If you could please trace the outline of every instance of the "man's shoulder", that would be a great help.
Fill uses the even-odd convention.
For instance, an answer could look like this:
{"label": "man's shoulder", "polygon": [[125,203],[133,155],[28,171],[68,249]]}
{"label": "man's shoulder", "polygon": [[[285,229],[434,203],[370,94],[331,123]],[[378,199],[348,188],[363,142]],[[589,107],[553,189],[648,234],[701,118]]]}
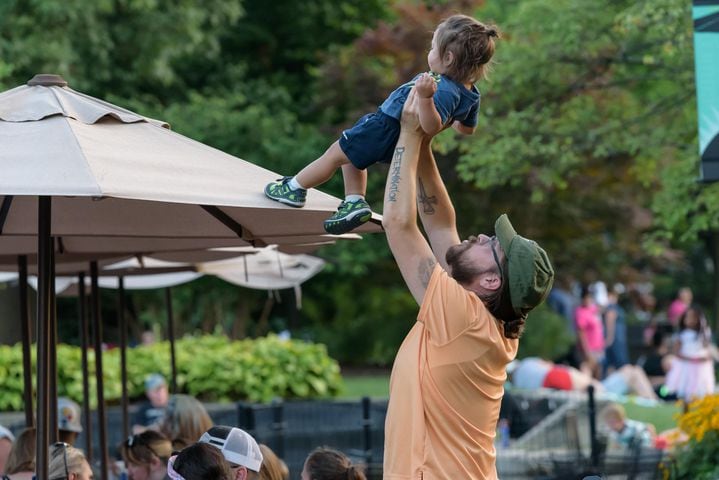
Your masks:
{"label": "man's shoulder", "polygon": [[464,287],[437,263],[434,268],[430,277],[426,292],[423,300],[423,304],[444,304],[447,308],[465,309],[469,309],[475,314],[479,313],[491,316],[491,314],[482,300],[473,292]]}

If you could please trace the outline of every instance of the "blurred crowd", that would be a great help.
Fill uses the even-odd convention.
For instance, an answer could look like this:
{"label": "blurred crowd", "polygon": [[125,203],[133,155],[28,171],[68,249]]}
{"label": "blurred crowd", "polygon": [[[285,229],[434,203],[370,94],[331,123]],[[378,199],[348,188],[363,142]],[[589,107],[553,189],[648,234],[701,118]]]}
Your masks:
{"label": "blurred crowd", "polygon": [[[596,381],[618,394],[632,393],[651,399],[682,400],[686,402],[716,392],[715,365],[719,358],[715,340],[703,309],[693,301],[692,290],[687,287],[680,288],[673,300],[663,312],[656,312],[656,300],[648,288],[633,288],[628,292],[621,283],[608,288],[601,280],[581,286],[557,284],[547,300],[550,307],[565,318],[567,328],[577,340],[569,351],[554,362],[580,372],[570,371],[572,377],[583,381],[582,385]],[[633,330],[641,339],[631,342],[628,325],[630,314],[636,326]],[[646,391],[646,384],[651,385],[652,394]]]}
{"label": "blurred crowd", "polygon": [[[222,425],[214,425],[203,404],[189,395],[169,395],[165,379],[158,373],[147,377],[145,383],[147,402],[140,406],[133,420],[132,433],[118,448],[118,459],[110,464],[109,479],[122,480],[289,480],[289,468],[267,445],[258,443],[249,433],[237,427]],[[50,446],[49,480],[90,480],[98,477],[81,449],[74,445],[78,435],[82,432],[81,411],[79,405],[69,399],[59,398],[58,403],[58,425],[59,441]],[[36,448],[36,428],[26,428],[16,437],[6,428],[0,426],[0,470],[3,480],[33,480],[35,476]],[[363,467],[354,463],[343,452],[321,445],[308,453],[301,475],[301,480],[366,480]]]}
{"label": "blurred crowd", "polygon": [[681,401],[686,412],[687,404],[717,391],[715,366],[719,355],[707,318],[702,308],[695,303],[691,289],[687,287],[679,288],[675,297],[663,311],[657,311],[657,305],[650,289],[634,288],[629,291],[619,284],[609,288],[601,281],[580,286],[557,283],[546,303],[566,320],[566,327],[575,340],[569,351],[555,359],[528,357],[511,363],[508,368],[508,379],[512,388],[529,389],[547,388],[559,390],[586,391],[591,384],[599,395],[609,396],[612,401],[601,413],[613,449],[653,446],[655,441],[661,440],[652,426],[628,418],[621,404],[630,395],[639,403],[650,404],[663,401]]}

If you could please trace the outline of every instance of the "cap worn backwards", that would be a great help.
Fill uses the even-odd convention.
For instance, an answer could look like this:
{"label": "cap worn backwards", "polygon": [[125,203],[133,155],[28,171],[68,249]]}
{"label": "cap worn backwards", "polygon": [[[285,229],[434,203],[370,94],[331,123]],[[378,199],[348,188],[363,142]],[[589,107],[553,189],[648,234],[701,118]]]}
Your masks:
{"label": "cap worn backwards", "polygon": [[165,386],[166,384],[165,378],[161,375],[157,373],[148,375],[145,379],[145,390],[148,391],[154,390],[162,386]]}
{"label": "cap worn backwards", "polygon": [[253,437],[243,430],[238,428],[226,426],[215,426],[211,428],[200,437],[199,442],[208,443],[220,449],[226,460],[232,463],[243,466],[255,472],[259,472],[263,459],[259,446]]}
{"label": "cap worn backwards", "polygon": [[535,242],[518,235],[505,213],[495,221],[495,234],[506,256],[506,270],[504,276],[509,290],[512,309],[517,316],[524,317],[547,297],[553,284],[554,272],[546,252]]}
{"label": "cap worn backwards", "polygon": [[68,398],[61,397],[57,399],[58,418],[57,418],[59,430],[81,433],[83,430],[81,422],[81,413],[79,405],[75,402]]}

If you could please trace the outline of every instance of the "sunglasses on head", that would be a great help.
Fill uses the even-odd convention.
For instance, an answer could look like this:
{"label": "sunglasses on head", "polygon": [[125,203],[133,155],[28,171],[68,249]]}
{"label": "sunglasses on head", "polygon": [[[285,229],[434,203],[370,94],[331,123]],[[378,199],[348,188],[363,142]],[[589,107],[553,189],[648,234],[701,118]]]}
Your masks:
{"label": "sunglasses on head", "polygon": [[129,436],[125,443],[129,449],[133,449],[136,447],[140,447],[145,448],[151,452],[151,454],[159,458],[163,458],[159,455],[158,455],[150,445],[144,442],[142,437],[138,434],[134,434]]}
{"label": "sunglasses on head", "polygon": [[490,247],[496,264],[498,268],[498,272],[503,283],[504,282],[504,278],[502,266],[495,248],[498,241],[497,236],[491,236],[490,239]]}
{"label": "sunglasses on head", "polygon": [[55,477],[53,480],[69,479],[69,473],[67,459],[67,448],[71,446],[65,442],[57,442],[51,445],[52,450],[51,458],[56,458],[60,451],[62,451],[63,457],[64,471],[65,473],[63,477]]}

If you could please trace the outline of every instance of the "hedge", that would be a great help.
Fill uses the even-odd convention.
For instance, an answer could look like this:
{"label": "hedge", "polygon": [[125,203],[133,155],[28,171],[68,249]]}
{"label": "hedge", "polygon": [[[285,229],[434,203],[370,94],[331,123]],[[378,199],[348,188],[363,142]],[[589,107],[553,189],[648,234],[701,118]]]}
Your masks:
{"label": "hedge", "polygon": [[[275,398],[311,398],[336,396],[342,390],[343,384],[338,363],[328,356],[325,346],[297,340],[283,340],[274,335],[262,338],[233,341],[222,335],[206,335],[195,337],[184,337],[176,342],[177,387],[179,393],[186,393],[207,401],[238,401],[267,402]],[[144,379],[147,374],[157,372],[169,379],[171,367],[168,342],[159,342],[150,346],[139,346],[127,349],[128,390],[130,398],[141,398],[144,394]],[[23,409],[23,377],[21,344],[0,347],[0,411],[18,411]],[[81,403],[82,397],[81,351],[79,347],[60,344],[57,349],[58,369],[58,396],[67,396]],[[112,348],[103,353],[104,396],[107,403],[118,403],[121,397],[119,348]],[[88,351],[91,398],[94,406],[95,393],[94,382],[95,374],[94,351]],[[35,347],[32,354],[35,366]]]}

